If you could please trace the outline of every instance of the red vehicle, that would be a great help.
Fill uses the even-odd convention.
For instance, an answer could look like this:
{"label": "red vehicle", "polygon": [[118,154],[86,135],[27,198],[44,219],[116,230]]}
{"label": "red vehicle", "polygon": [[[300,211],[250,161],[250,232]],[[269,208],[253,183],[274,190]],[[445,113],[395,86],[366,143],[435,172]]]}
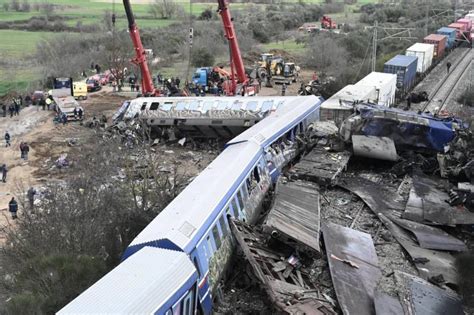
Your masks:
{"label": "red vehicle", "polygon": [[38,105],[40,100],[43,99],[43,100],[45,99],[45,95],[43,91],[34,91],[33,95],[32,96],[32,104],[34,105]]}
{"label": "red vehicle", "polygon": [[89,92],[93,92],[101,90],[102,87],[98,80],[92,79],[94,78],[90,78],[86,80],[87,87],[87,91]]}
{"label": "red vehicle", "polygon": [[220,14],[224,27],[224,33],[229,43],[231,72],[229,73],[222,73],[223,75],[227,74],[228,78],[224,83],[225,94],[229,96],[240,95],[255,95],[258,91],[259,85],[256,83],[251,81],[246,74],[237,39],[234,27],[228,6],[227,0],[218,0],[218,13]]}
{"label": "red vehicle", "polygon": [[332,20],[333,19],[329,17],[324,15],[321,20],[321,28],[324,29],[337,29],[337,23]]}
{"label": "red vehicle", "polygon": [[141,73],[141,86],[142,94],[146,96],[161,96],[160,90],[154,88],[152,77],[150,72],[148,66],[146,58],[146,52],[141,41],[139,30],[134,17],[129,0],[123,0],[123,2],[128,22],[129,32],[131,38],[135,49],[135,58],[132,59],[132,62],[137,65],[140,69]]}

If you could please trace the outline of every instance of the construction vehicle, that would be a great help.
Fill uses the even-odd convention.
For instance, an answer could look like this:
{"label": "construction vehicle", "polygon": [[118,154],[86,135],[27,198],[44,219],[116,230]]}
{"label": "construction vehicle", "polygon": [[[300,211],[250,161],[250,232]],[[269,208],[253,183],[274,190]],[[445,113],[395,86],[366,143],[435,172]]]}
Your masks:
{"label": "construction vehicle", "polygon": [[324,14],[321,20],[321,28],[324,29],[330,30],[333,29],[337,29],[337,23],[332,20],[333,19],[325,15]]}
{"label": "construction vehicle", "polygon": [[73,114],[80,109],[84,112],[84,108],[78,103],[73,95],[74,93],[73,81],[72,78],[55,78],[53,84],[53,89],[48,92],[48,95],[52,97],[56,105],[56,110],[60,115],[65,114],[68,120],[77,120],[78,116]]}
{"label": "construction vehicle", "polygon": [[148,67],[146,55],[146,51],[143,46],[140,36],[139,32],[131,7],[129,0],[123,0],[123,2],[128,22],[129,31],[133,44],[135,51],[135,57],[131,61],[135,64],[140,68],[141,76],[141,83],[142,91],[143,95],[148,96],[161,96],[160,90],[154,88],[152,77]]}
{"label": "construction vehicle", "polygon": [[226,0],[218,0],[218,12],[220,15],[223,23],[225,36],[229,43],[231,72],[229,72],[221,67],[207,67],[197,68],[193,76],[192,81],[194,85],[203,87],[205,92],[211,91],[215,85],[220,86],[224,94],[228,96],[233,96],[237,95],[248,96],[256,95],[259,89],[259,85],[248,77],[242,59],[238,42],[229,9],[228,4]]}
{"label": "construction vehicle", "polygon": [[300,68],[293,63],[285,62],[282,56],[275,56],[270,53],[263,53],[260,57],[258,64],[257,74],[260,79],[265,82],[265,86],[270,87],[272,86],[272,80],[274,83],[289,84],[296,82],[299,74]]}
{"label": "construction vehicle", "polygon": [[283,71],[281,71],[277,74],[274,75],[273,78],[274,83],[291,85],[292,83],[297,82],[298,77],[300,69],[299,66],[296,66],[295,63],[283,63]]}

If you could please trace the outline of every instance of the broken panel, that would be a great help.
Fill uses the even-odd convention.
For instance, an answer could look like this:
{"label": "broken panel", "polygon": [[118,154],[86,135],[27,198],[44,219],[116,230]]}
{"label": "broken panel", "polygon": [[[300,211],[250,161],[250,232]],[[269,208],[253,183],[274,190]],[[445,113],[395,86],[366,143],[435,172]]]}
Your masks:
{"label": "broken panel", "polygon": [[375,314],[374,303],[374,293],[377,282],[381,276],[381,272],[378,266],[378,261],[373,242],[369,234],[361,232],[335,224],[329,223],[322,227],[324,239],[331,275],[340,306],[344,314]]}
{"label": "broken panel", "polygon": [[274,205],[268,214],[267,218],[264,223],[264,230],[291,246],[303,251],[320,251],[319,241],[320,229],[320,206],[319,195],[316,185],[306,182],[293,182],[283,183],[279,181],[275,193]]}
{"label": "broken panel", "polygon": [[381,137],[358,135],[353,135],[352,140],[354,155],[359,156],[376,159],[391,161],[397,161],[398,157],[394,141],[387,137]]}
{"label": "broken panel", "polygon": [[306,314],[321,315],[319,314],[331,315],[336,314],[328,303],[321,303],[317,288],[309,278],[310,271],[303,267],[298,258],[294,255],[287,256],[286,254],[276,251],[268,246],[266,241],[269,237],[252,229],[249,225],[236,220],[231,220],[231,230],[238,244],[242,250],[252,269],[258,280],[262,283],[265,290],[274,304],[281,310],[289,314],[301,314],[300,310],[305,309],[310,305],[317,305],[317,308]]}
{"label": "broken panel", "polygon": [[393,297],[376,289],[374,301],[376,313],[378,315],[402,315],[404,314],[402,306],[398,298]]}
{"label": "broken panel", "polygon": [[429,283],[418,277],[399,271],[395,271],[395,278],[398,285],[398,289],[402,304],[406,314],[423,315],[442,315],[446,314],[453,315],[464,315],[461,298],[459,296],[448,289],[444,290]]}
{"label": "broken panel", "polygon": [[322,148],[318,147],[313,149],[310,153],[302,158],[290,171],[291,177],[294,178],[302,179],[326,185],[334,185],[337,181],[339,176],[346,168],[351,155],[351,153],[347,151],[337,152],[330,152]]}

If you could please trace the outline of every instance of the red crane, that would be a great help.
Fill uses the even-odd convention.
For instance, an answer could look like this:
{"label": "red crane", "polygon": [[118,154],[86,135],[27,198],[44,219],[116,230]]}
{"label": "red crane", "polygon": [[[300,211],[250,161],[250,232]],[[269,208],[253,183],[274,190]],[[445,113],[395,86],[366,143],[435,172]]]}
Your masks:
{"label": "red crane", "polygon": [[228,6],[227,0],[218,0],[218,12],[221,16],[224,27],[225,36],[229,42],[230,50],[230,63],[231,67],[230,84],[225,85],[226,95],[232,95],[241,94],[250,95],[255,94],[258,90],[256,85],[251,85],[249,79],[246,74],[242,58],[231,15]]}
{"label": "red crane", "polygon": [[154,87],[152,77],[149,70],[146,58],[146,53],[140,38],[139,30],[136,23],[131,7],[129,0],[123,0],[123,2],[128,21],[130,37],[131,37],[135,51],[135,57],[131,61],[139,67],[141,72],[141,76],[142,94],[150,96],[160,96],[160,91]]}

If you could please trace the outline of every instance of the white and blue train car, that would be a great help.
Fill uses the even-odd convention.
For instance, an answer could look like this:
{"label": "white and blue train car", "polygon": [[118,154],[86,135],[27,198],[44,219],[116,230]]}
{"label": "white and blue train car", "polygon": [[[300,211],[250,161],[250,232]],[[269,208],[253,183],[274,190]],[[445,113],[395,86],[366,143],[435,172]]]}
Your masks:
{"label": "white and blue train car", "polygon": [[[61,310],[57,314],[127,314],[131,313],[176,315],[187,314],[211,314],[213,298],[225,273],[233,248],[233,241],[228,220],[228,216],[252,223],[258,218],[265,195],[272,188],[272,175],[277,176],[278,172],[289,160],[284,151],[296,150],[298,134],[305,132],[319,116],[319,109],[322,99],[312,96],[292,98],[274,113],[227,144],[223,152],[190,183],[132,242],[124,253],[123,262]],[[141,312],[130,312],[131,305],[146,304]],[[153,284],[161,282],[160,288],[153,289]],[[132,279],[130,287],[123,283]],[[183,262],[185,256],[189,263]],[[128,271],[131,278],[126,277]]]}

